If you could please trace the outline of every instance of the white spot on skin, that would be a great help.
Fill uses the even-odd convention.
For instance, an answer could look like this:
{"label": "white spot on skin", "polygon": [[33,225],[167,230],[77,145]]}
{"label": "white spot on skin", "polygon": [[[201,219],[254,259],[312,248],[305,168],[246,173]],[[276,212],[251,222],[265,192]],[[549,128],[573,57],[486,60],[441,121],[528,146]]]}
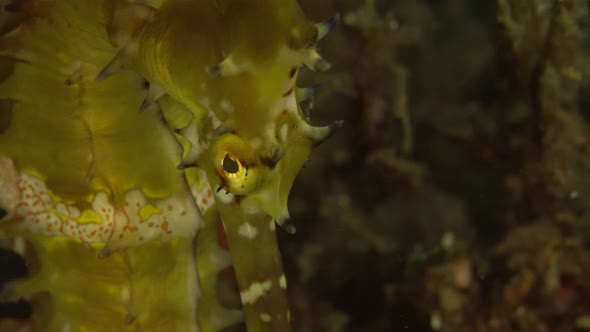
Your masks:
{"label": "white spot on skin", "polygon": [[252,240],[257,236],[258,230],[248,222],[245,222],[240,225],[238,229],[238,233],[244,237],[250,240]]}
{"label": "white spot on skin", "polygon": [[270,222],[269,226],[269,230],[272,232],[275,232],[276,228],[275,220],[273,219],[271,219]]}
{"label": "white spot on skin", "polygon": [[228,193],[222,188],[219,192],[215,191],[215,196],[224,204],[230,204],[234,199],[234,195],[230,193]]}
{"label": "white spot on skin", "polygon": [[255,303],[259,298],[265,294],[270,290],[272,286],[272,282],[269,280],[262,282],[255,282],[250,285],[249,288],[242,292],[240,294],[243,305],[251,304]]}
{"label": "white spot on skin", "polygon": [[279,284],[281,288],[285,289],[287,287],[286,278],[284,274],[282,274],[279,279]]}
{"label": "white spot on skin", "polygon": [[267,323],[272,321],[272,318],[268,313],[264,312],[260,314],[260,318],[262,321]]}
{"label": "white spot on skin", "polygon": [[280,129],[280,135],[282,142],[286,142],[288,137],[289,128],[288,124],[283,124]]}

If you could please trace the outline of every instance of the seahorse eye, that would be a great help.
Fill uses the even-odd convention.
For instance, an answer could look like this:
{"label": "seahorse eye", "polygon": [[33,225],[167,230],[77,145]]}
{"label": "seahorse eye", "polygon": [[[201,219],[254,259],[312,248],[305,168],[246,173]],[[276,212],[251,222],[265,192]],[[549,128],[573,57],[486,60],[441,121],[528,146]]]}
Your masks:
{"label": "seahorse eye", "polygon": [[257,189],[261,181],[259,165],[248,165],[240,161],[240,159],[227,153],[226,152],[221,162],[221,169],[219,170],[224,179],[224,183],[228,191],[234,194],[241,195],[246,195]]}
{"label": "seahorse eye", "polygon": [[226,154],[223,160],[223,168],[225,172],[232,174],[238,173],[238,170],[239,172],[241,166],[238,162],[231,158],[229,154]]}
{"label": "seahorse eye", "polygon": [[236,195],[247,195],[259,188],[263,181],[264,170],[256,153],[246,142],[237,136],[232,134],[228,134],[221,137],[214,147],[216,164],[216,170],[222,186],[228,191]]}

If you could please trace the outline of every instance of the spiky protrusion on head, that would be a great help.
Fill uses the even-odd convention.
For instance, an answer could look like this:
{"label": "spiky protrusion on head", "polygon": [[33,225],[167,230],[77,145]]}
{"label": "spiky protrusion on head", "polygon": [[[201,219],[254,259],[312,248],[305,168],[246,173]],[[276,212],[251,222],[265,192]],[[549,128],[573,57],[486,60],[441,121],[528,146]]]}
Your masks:
{"label": "spiky protrusion on head", "polygon": [[[269,33],[263,40],[259,34],[245,35],[231,50],[231,55],[217,65],[206,67],[213,80],[210,86],[223,82],[223,94],[225,98],[216,102],[209,99],[209,106],[226,129],[222,134],[232,134],[224,138],[219,135],[208,135],[211,139],[207,152],[197,163],[203,168],[209,163],[210,180],[214,188],[223,188],[218,193],[224,197],[220,201],[240,206],[252,213],[267,213],[289,232],[294,232],[287,209],[288,194],[295,177],[313,148],[330,136],[343,124],[340,120],[326,127],[312,127],[303,118],[299,102],[310,98],[319,90],[318,86],[304,89],[296,88],[295,84],[299,66],[305,65],[316,71],[327,70],[330,66],[319,54],[313,44],[324,36],[339,22],[340,16],[336,15],[324,22],[313,25],[296,15],[288,19],[293,25]],[[246,9],[237,20],[236,26],[248,26],[253,30],[269,17],[249,17]],[[247,162],[229,151],[233,144],[243,147],[235,150],[250,151],[255,158]],[[238,6],[228,0],[223,2],[228,16],[236,15]],[[230,175],[222,166],[229,160],[241,170]],[[263,53],[272,57],[259,57],[255,51],[258,47],[264,48]],[[246,191],[234,185],[243,180]],[[254,187],[251,178],[259,176]],[[228,31],[237,31],[228,26]]]}
{"label": "spiky protrusion on head", "polygon": [[[282,270],[276,246],[275,221],[290,233],[296,232],[287,209],[288,195],[295,178],[314,147],[333,133],[343,123],[339,122],[323,127],[312,127],[303,117],[299,102],[312,96],[318,89],[297,90],[296,83],[299,68],[304,65],[315,71],[325,71],[331,66],[318,54],[315,44],[328,33],[339,20],[339,15],[318,24],[309,23],[295,0],[218,0],[214,1],[178,1],[163,5],[155,15],[144,21],[145,26],[140,30],[112,35],[137,37],[129,45],[121,45],[123,61],[113,59],[114,66],[103,71],[109,73],[120,65],[137,70],[151,84],[142,108],[151,105],[165,92],[160,108],[166,120],[175,131],[184,149],[182,168],[192,164],[205,170],[228,236],[231,252],[237,255],[236,272],[245,301],[246,320],[249,328],[262,331],[280,330],[288,332],[287,311],[283,286],[279,280]],[[271,276],[270,281],[264,280],[264,285],[269,285],[268,294],[253,294],[247,291],[262,282],[256,276]],[[185,117],[187,112],[190,116],[189,124],[174,125],[176,117]],[[252,317],[249,305],[265,311],[264,320],[258,313]],[[252,246],[253,239],[270,247],[257,251]],[[184,112],[177,112],[170,99],[184,107]],[[194,26],[194,31],[187,31],[186,26]],[[257,329],[258,323],[268,328]],[[258,256],[260,263],[252,262]]]}
{"label": "spiky protrusion on head", "polygon": [[311,48],[307,50],[305,58],[304,63],[306,67],[313,71],[320,72],[326,71],[331,68],[331,64],[321,57],[321,56],[315,48]]}
{"label": "spiky protrusion on head", "polygon": [[341,19],[340,14],[336,14],[330,18],[325,21],[316,24],[316,28],[318,33],[317,36],[317,40],[321,40],[323,38],[339,23]]}
{"label": "spiky protrusion on head", "polygon": [[238,74],[245,70],[244,66],[240,66],[236,64],[232,56],[228,56],[228,57],[218,64],[209,66],[206,67],[206,70],[211,76],[216,78],[221,77],[233,76]]}

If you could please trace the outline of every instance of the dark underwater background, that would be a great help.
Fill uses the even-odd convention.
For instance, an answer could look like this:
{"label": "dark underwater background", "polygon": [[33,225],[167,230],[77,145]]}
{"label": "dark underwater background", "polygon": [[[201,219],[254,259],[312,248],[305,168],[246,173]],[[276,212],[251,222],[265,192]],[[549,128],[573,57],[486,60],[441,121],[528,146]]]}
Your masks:
{"label": "dark underwater background", "polygon": [[344,127],[314,152],[295,184],[289,205],[297,227],[296,235],[280,237],[289,277],[291,300],[295,313],[295,331],[340,331],[555,332],[590,331],[590,29],[589,2],[572,0],[390,0],[378,1],[344,0],[302,0],[301,5],[315,22],[340,12],[343,22],[320,43],[320,52],[334,67],[325,73],[306,75],[301,84],[321,84],[323,88],[313,101],[310,117],[313,123],[326,124],[333,119],[344,119]]}

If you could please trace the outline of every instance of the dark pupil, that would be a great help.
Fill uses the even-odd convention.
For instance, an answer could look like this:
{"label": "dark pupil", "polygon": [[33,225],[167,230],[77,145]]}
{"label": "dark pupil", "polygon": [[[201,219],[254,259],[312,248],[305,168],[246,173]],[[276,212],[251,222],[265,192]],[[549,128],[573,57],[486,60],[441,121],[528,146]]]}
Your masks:
{"label": "dark pupil", "polygon": [[233,174],[233,173],[237,173],[239,170],[239,164],[228,155],[227,153],[223,160],[223,169],[227,172]]}

